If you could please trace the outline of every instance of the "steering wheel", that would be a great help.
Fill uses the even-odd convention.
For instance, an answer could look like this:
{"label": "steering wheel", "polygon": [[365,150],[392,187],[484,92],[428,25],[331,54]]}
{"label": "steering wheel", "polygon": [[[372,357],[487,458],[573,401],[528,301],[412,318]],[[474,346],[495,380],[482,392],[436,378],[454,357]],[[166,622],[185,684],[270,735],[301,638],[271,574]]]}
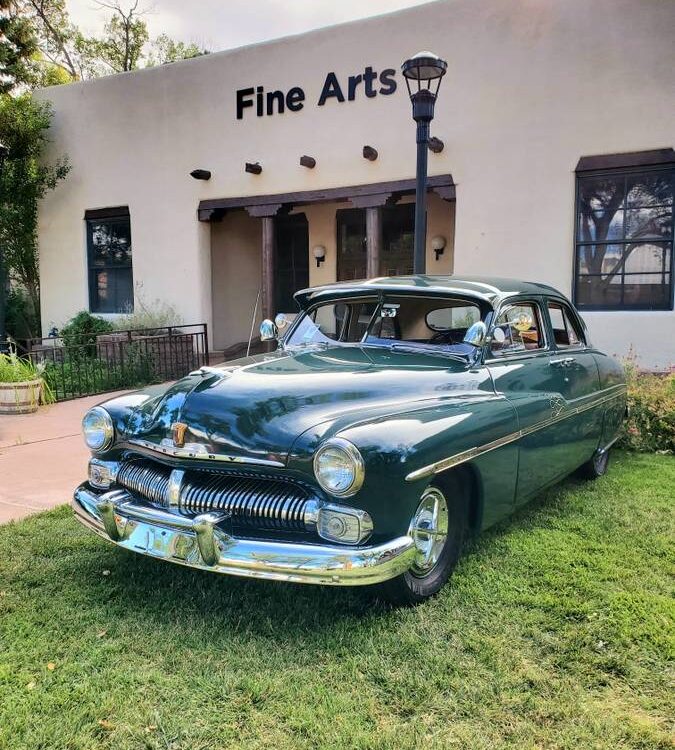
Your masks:
{"label": "steering wheel", "polygon": [[458,340],[454,336],[452,331],[448,330],[449,331],[439,331],[433,334],[429,340],[429,344],[451,344],[462,343]]}

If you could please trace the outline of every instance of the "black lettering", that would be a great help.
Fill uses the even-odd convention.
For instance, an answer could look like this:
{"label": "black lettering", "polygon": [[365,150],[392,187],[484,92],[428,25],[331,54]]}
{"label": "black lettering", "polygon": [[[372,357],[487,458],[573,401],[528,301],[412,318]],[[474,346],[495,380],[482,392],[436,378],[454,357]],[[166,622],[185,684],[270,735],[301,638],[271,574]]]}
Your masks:
{"label": "black lettering", "polygon": [[357,86],[361,83],[362,79],[362,75],[357,75],[355,76],[350,76],[348,80],[348,100],[352,102],[355,98]]}
{"label": "black lettering", "polygon": [[243,118],[244,109],[253,105],[253,103],[249,98],[254,92],[254,88],[238,89],[236,95],[236,118],[239,119]]}
{"label": "black lettering", "polygon": [[264,103],[263,90],[263,86],[258,86],[256,90],[256,113],[258,117],[262,116],[264,112],[264,108],[263,107]]}
{"label": "black lettering", "polygon": [[281,114],[284,112],[284,95],[282,91],[277,90],[272,92],[268,92],[266,96],[266,111],[267,115],[274,115],[274,103],[276,100],[277,106],[277,112]]}
{"label": "black lettering", "polygon": [[389,95],[394,93],[397,88],[397,84],[395,77],[396,72],[395,69],[386,69],[381,72],[379,79],[381,86],[378,92],[383,95]]}
{"label": "black lettering", "polygon": [[375,97],[377,92],[374,89],[372,84],[377,78],[377,72],[373,70],[371,66],[367,66],[365,69],[363,78],[365,85],[365,93],[368,98]]}
{"label": "black lettering", "polygon": [[286,96],[286,105],[289,110],[293,112],[301,110],[304,106],[305,94],[303,89],[299,87],[293,87],[288,92]]}
{"label": "black lettering", "polygon": [[331,71],[327,76],[318,102],[318,106],[323,106],[328,98],[335,97],[341,103],[345,101],[339,82],[335,73]]}

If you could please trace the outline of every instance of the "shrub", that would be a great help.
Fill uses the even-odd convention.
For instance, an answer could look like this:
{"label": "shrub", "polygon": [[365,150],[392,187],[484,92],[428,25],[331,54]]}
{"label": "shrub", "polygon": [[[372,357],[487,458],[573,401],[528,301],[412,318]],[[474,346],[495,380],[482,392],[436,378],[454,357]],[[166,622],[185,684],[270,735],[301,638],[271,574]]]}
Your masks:
{"label": "shrub", "polygon": [[626,371],[628,387],[628,402],[630,415],[626,423],[624,433],[618,445],[627,450],[647,452],[675,453],[675,373],[662,374],[640,373],[632,359],[626,363]]}
{"label": "shrub", "polygon": [[143,329],[146,334],[161,333],[170,327],[182,324],[182,318],[173,306],[157,299],[152,303],[146,304],[143,300],[142,295],[137,291],[136,310],[117,318],[114,324],[115,330]]}
{"label": "shrub", "polygon": [[31,360],[20,357],[13,351],[8,354],[4,354],[0,353],[0,383],[17,383],[35,380],[42,380],[43,386],[41,390],[41,399],[42,403],[51,403],[55,401],[54,394],[45,375],[45,366],[41,364],[35,364]]}
{"label": "shrub", "polygon": [[74,357],[83,356],[94,357],[96,353],[96,336],[103,333],[110,333],[113,329],[113,325],[106,320],[93,315],[86,311],[81,311],[75,316],[61,329],[60,334],[69,356]]}

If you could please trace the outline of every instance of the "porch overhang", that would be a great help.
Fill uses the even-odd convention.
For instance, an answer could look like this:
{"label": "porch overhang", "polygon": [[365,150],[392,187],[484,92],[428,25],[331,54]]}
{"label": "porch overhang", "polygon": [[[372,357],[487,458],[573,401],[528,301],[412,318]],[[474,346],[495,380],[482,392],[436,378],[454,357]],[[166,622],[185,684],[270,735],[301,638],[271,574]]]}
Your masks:
{"label": "porch overhang", "polygon": [[[220,221],[228,210],[244,208],[254,217],[275,216],[280,210],[289,210],[296,206],[332,202],[349,202],[355,207],[362,208],[394,204],[404,196],[414,194],[415,190],[415,178],[378,183],[275,194],[201,200],[198,207],[198,220],[204,222]],[[428,178],[428,191],[438,194],[444,201],[455,201],[455,184],[451,174],[433,176]]]}

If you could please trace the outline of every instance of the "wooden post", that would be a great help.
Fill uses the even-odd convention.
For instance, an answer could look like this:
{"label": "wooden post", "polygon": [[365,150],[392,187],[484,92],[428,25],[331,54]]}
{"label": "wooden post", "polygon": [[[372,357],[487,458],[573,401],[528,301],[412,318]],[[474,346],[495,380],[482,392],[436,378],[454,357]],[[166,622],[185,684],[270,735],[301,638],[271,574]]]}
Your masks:
{"label": "wooden post", "polygon": [[274,286],[276,259],[274,216],[261,216],[262,228],[262,310],[264,318],[273,319],[275,314]]}
{"label": "wooden post", "polygon": [[382,242],[382,210],[381,206],[371,206],[366,208],[366,243],[367,251],[366,272],[367,278],[372,278],[380,275],[380,258]]}

